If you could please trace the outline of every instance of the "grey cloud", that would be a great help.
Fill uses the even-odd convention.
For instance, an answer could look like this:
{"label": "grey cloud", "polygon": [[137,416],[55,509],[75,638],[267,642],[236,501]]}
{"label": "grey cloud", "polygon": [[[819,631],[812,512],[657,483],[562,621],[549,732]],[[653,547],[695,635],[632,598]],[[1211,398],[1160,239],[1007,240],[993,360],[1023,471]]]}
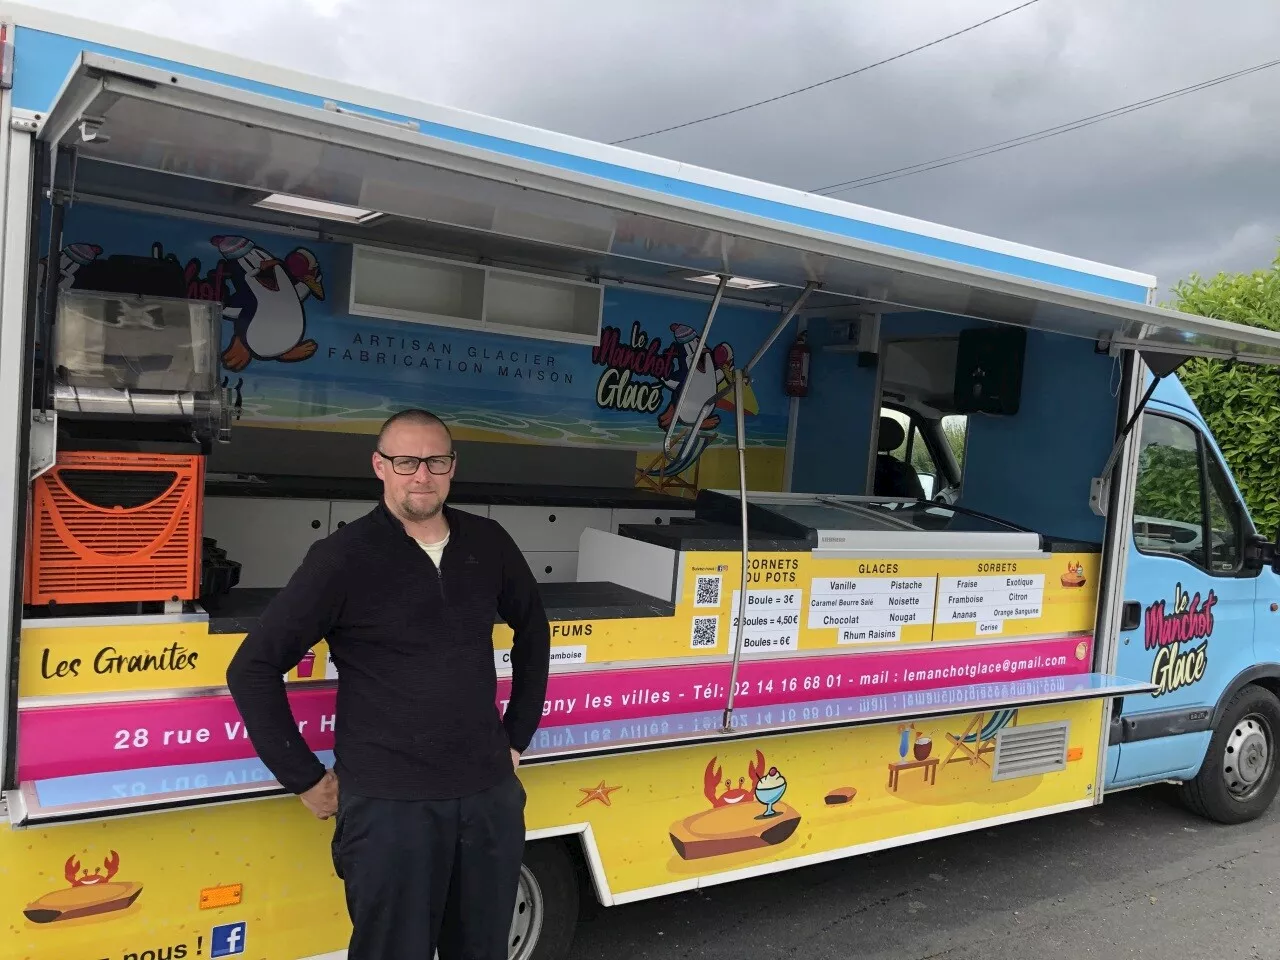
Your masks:
{"label": "grey cloud", "polygon": [[[1016,0],[878,2],[734,0],[615,2],[544,0],[540,3],[278,0],[245,17],[226,6],[135,0],[108,13],[118,23],[329,77],[599,140],[614,139],[706,115],[856,68],[1013,6]],[[954,40],[867,73],[775,104],[631,144],[636,149],[785,185],[809,188],[961,151],[1111,108],[1270,59],[1280,50],[1280,7],[1272,0],[1238,0],[1228,8],[1195,0],[1044,0],[1036,5]],[[1272,186],[1280,144],[1280,67],[1087,129],[953,167],[841,194],[839,198],[1158,274],[1164,291],[1186,273],[1262,267],[1272,261],[1280,234],[1280,194]],[[46,0],[44,5],[93,17],[107,16],[100,1]]]}

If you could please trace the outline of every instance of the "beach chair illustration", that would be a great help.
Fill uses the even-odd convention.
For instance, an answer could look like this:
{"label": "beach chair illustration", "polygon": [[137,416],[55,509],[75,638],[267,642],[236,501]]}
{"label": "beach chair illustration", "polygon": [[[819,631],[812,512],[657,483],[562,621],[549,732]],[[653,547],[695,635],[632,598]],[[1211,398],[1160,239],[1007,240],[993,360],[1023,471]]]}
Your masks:
{"label": "beach chair illustration", "polygon": [[[945,735],[952,747],[944,762],[944,767],[952,762],[980,763],[990,766],[983,755],[994,752],[996,738],[999,732],[1011,724],[1015,724],[1018,711],[1014,709],[997,710],[990,714],[978,713],[959,736],[949,733]],[[964,756],[955,756],[958,752]]]}

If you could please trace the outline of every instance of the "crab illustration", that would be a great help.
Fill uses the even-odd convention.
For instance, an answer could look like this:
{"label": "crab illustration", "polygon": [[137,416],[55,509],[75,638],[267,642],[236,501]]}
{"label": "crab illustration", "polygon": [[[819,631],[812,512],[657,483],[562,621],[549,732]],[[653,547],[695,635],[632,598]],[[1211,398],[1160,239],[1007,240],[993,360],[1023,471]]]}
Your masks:
{"label": "crab illustration", "polygon": [[64,863],[64,877],[69,886],[46,893],[29,903],[23,910],[24,916],[33,923],[44,924],[94,917],[106,917],[130,908],[142,893],[143,886],[140,882],[115,880],[120,866],[120,855],[112,849],[109,855],[94,870],[82,869],[79,859],[73,854]]}
{"label": "crab illustration", "polygon": [[754,762],[748,765],[748,773],[750,780],[750,787],[746,786],[747,777],[739,777],[737,787],[732,786],[732,779],[724,779],[724,791],[720,792],[720,784],[723,773],[722,769],[716,765],[717,757],[712,757],[704,771],[704,794],[714,808],[736,805],[753,798],[756,784],[765,773],[765,759],[761,751],[757,750]]}
{"label": "crab illustration", "polygon": [[[87,869],[81,872],[81,865],[78,859],[73,855],[69,857],[64,866],[64,876],[72,887],[85,887],[108,882],[118,873],[120,858],[117,852],[112,850],[109,857],[104,858],[103,867],[96,867],[91,874]],[[104,877],[100,871],[105,868],[106,872]]]}

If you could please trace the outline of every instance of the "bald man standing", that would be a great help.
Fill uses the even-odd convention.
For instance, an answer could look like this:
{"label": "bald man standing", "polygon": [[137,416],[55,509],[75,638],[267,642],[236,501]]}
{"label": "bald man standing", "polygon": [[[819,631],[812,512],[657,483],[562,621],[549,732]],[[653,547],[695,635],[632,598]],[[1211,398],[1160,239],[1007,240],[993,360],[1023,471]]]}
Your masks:
{"label": "bald man standing", "polygon": [[[443,420],[424,410],[406,410],[390,418],[382,428],[371,465],[383,484],[383,500],[372,512],[313,545],[302,564],[246,637],[229,667],[227,681],[256,751],[278,781],[322,820],[337,815],[332,848],[336,872],[343,879],[353,928],[348,960],[430,960],[505,960],[524,842],[524,791],[515,770],[541,719],[549,666],[549,626],[533,574],[513,540],[495,521],[452,509],[446,502],[457,462],[450,433]],[[299,735],[281,679],[323,638],[341,676],[338,687],[334,770],[327,770]],[[492,632],[499,617],[514,629],[511,697],[504,715],[497,714]]]}

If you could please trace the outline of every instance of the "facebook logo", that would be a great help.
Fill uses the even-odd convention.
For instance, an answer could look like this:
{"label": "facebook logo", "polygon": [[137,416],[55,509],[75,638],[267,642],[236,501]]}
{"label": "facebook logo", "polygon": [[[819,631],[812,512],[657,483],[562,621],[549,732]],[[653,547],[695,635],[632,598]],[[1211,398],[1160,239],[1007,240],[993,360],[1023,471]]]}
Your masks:
{"label": "facebook logo", "polygon": [[247,923],[242,922],[213,927],[211,935],[211,946],[210,957],[215,958],[237,955],[245,953],[245,939]]}

